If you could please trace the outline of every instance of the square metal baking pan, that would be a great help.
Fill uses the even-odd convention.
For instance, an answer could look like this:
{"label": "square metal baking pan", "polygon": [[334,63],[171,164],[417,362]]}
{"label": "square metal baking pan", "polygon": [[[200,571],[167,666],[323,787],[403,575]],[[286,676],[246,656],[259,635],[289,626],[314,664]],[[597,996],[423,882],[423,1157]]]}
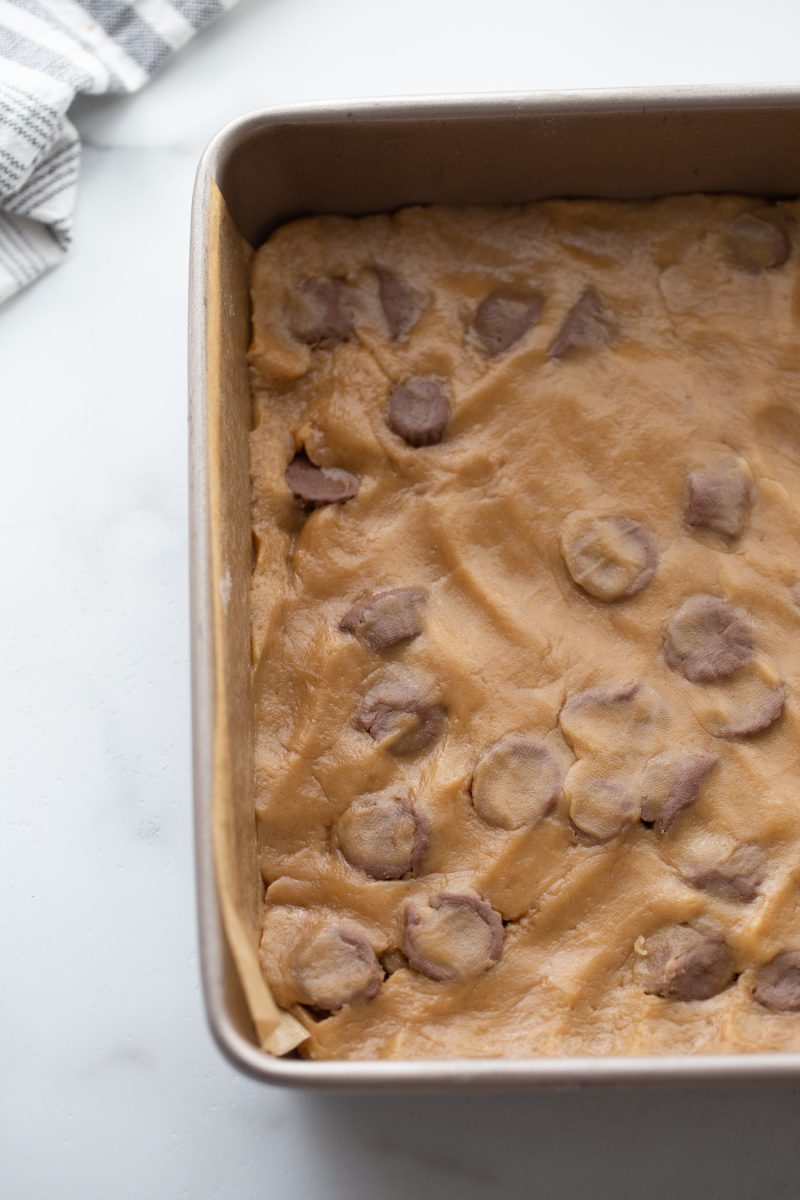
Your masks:
{"label": "square metal baking pan", "polygon": [[[249,332],[249,247],[257,247],[280,224],[301,215],[329,213],[356,215],[396,210],[411,203],[506,204],[552,197],[639,198],[690,192],[739,192],[781,198],[800,194],[800,88],[689,88],[397,99],[301,106],[252,112],[227,126],[210,143],[199,166],[193,204],[190,297],[190,471],[195,818],[201,961],[207,1014],[218,1045],[234,1065],[258,1079],[274,1083],[353,1089],[479,1089],[800,1079],[800,1054],[326,1062],[272,1056],[261,1051],[244,993],[231,930],[237,930],[252,957],[259,900],[252,799],[252,709],[250,683],[249,589],[251,569],[248,452],[251,407],[246,361]],[[235,914],[220,879],[214,840],[222,835],[242,841]]]}

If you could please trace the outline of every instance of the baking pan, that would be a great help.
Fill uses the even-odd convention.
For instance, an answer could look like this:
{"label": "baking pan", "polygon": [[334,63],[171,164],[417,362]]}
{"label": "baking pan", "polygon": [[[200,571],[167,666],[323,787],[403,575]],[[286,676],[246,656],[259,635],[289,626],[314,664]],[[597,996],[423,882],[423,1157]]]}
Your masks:
{"label": "baking pan", "polygon": [[251,408],[246,359],[249,330],[248,274],[252,250],[285,220],[321,212],[357,215],[393,210],[413,203],[506,204],[552,197],[640,198],[687,192],[737,192],[779,197],[800,195],[800,88],[688,88],[378,100],[262,110],[233,121],[213,139],[200,161],[193,201],[190,294],[190,470],[194,782],[200,946],[205,1001],[212,1032],[231,1063],[258,1079],[275,1083],[350,1089],[516,1088],[800,1079],[800,1054],[320,1062],[268,1053],[259,1047],[291,1045],[291,1031],[275,1032],[277,1012],[259,974],[256,951],[261,883],[257,866],[253,807],[249,603],[251,564],[248,443]]}

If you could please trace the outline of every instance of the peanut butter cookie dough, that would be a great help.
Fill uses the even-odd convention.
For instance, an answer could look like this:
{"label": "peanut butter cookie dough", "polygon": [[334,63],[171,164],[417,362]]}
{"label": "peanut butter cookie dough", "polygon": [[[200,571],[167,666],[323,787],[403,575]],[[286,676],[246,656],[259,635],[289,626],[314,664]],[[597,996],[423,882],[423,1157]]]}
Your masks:
{"label": "peanut butter cookie dough", "polygon": [[299,1052],[318,1059],[800,1050],[800,1017],[800,302],[798,202],[770,204],[756,198],[691,196],[648,202],[553,201],[506,209],[409,208],[391,217],[306,219],[281,227],[257,253],[253,273],[253,654],[256,715],[256,801],[264,900],[262,966],[278,1002],[303,1021],[309,1036]]}

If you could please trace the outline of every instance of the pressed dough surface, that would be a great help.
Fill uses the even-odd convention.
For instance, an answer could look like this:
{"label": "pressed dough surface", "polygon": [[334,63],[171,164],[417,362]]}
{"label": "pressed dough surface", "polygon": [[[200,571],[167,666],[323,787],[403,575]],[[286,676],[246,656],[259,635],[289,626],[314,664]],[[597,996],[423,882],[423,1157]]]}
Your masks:
{"label": "pressed dough surface", "polygon": [[[752,998],[757,967],[800,947],[800,759],[797,698],[800,661],[800,457],[800,319],[794,201],[774,210],[793,237],[791,257],[777,269],[748,272],[732,261],[726,241],[732,222],[765,206],[755,198],[695,196],[644,203],[553,201],[512,209],[409,208],[391,217],[308,219],[278,229],[256,256],[253,275],[253,653],[256,718],[256,799],[261,870],[266,884],[261,962],[277,1000],[304,1020],[310,1035],[300,1052],[318,1058],[679,1053],[800,1049],[800,1014],[771,1012]],[[663,658],[664,627],[687,598],[700,593],[725,600],[752,629],[757,653],[741,688],[784,690],[784,709],[765,732],[741,737],[714,736],[738,683],[691,683]],[[674,748],[718,757],[698,796],[663,834],[635,819],[604,843],[579,836],[570,823],[570,796],[598,772],[637,788],[647,761]],[[474,893],[500,914],[506,927],[500,961],[466,980],[436,981],[407,966],[401,952],[407,902],[422,908],[439,893]],[[641,592],[607,603],[578,588],[567,569],[559,535],[574,512],[631,519],[648,527],[657,547],[657,569]],[[480,819],[469,791],[479,755],[509,734],[547,745],[567,781],[554,807],[531,826],[507,830]],[[368,795],[408,797],[429,824],[423,863],[401,879],[374,879],[346,861],[337,843],[336,822],[355,800]],[[328,926],[364,935],[388,970],[377,994],[325,1015],[300,1007],[293,960],[303,939]],[[685,1001],[647,994],[640,974],[648,940],[677,925],[722,935],[734,956],[735,980],[711,999]],[[401,758],[358,726],[356,713],[365,695],[387,678],[413,683],[448,713],[440,736],[422,752]],[[745,532],[733,543],[685,524],[688,476],[703,467],[735,461],[752,482]],[[421,635],[379,652],[338,626],[348,609],[374,592],[395,588],[426,589]],[[415,376],[435,377],[446,390],[451,413],[440,444],[412,447],[386,425],[388,391]],[[348,339],[307,346],[291,335],[291,300],[305,280],[345,279],[355,318]],[[506,352],[489,358],[472,327],[477,307],[498,287],[535,292],[543,298],[540,320]],[[301,449],[318,466],[342,469],[360,481],[355,498],[306,511],[287,487],[285,469]],[[596,289],[617,332],[609,344],[558,359],[548,356],[569,312],[588,287]],[[619,689],[637,681],[645,714],[634,726],[614,714],[576,735],[563,704],[588,688]],[[742,846],[762,864],[763,880],[750,901],[728,899],[685,882],[699,866],[723,862]],[[376,266],[411,285],[420,312],[409,332],[392,339],[379,297]]]}

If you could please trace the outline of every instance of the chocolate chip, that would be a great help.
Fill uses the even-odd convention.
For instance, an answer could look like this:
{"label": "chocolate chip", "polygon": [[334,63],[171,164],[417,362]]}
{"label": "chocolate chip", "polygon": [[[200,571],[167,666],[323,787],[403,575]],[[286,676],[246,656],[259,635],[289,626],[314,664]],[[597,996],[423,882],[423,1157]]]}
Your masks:
{"label": "chocolate chip", "polygon": [[650,581],[655,573],[658,556],[654,539],[648,528],[632,518],[622,516],[592,517],[585,513],[577,512],[570,515],[564,523],[561,535],[561,552],[572,580],[587,593],[607,603],[629,598],[641,591]]}
{"label": "chocolate chip", "polygon": [[479,342],[486,355],[491,358],[503,354],[519,341],[539,321],[544,302],[539,294],[505,288],[501,288],[492,292],[481,302],[474,317],[473,326]]}
{"label": "chocolate chip", "polygon": [[483,973],[497,962],[502,950],[504,931],[501,917],[488,903],[474,895],[441,892],[431,898],[428,905],[421,908],[411,901],[406,907],[403,949],[412,968],[435,981],[460,981]]}
{"label": "chocolate chip", "polygon": [[350,864],[376,879],[387,880],[398,879],[418,869],[424,857],[429,842],[429,823],[407,797],[392,798],[377,796],[368,796],[356,800],[342,815],[336,824],[338,842],[344,856]]}
{"label": "chocolate chip", "polygon": [[752,214],[746,214],[733,223],[727,235],[727,250],[734,264],[746,273],[757,274],[764,270],[775,269],[785,264],[791,252],[791,243],[787,232],[784,227],[774,220]]}
{"label": "chocolate chip", "polygon": [[478,760],[474,770],[471,787],[472,800],[478,814],[487,824],[509,830],[536,824],[552,810],[561,791],[562,785],[561,771],[552,754],[543,744],[517,735],[511,735],[489,747]]}
{"label": "chocolate chip", "polygon": [[362,701],[356,715],[356,725],[378,742],[386,742],[386,748],[394,757],[408,757],[429,748],[443,734],[446,721],[446,710],[404,683],[389,680],[375,686]]}
{"label": "chocolate chip", "polygon": [[422,633],[423,625],[420,611],[427,599],[427,593],[424,589],[398,588],[372,594],[352,607],[340,621],[339,628],[342,632],[354,634],[372,650],[378,652],[417,637]]}
{"label": "chocolate chip", "polygon": [[333,1012],[347,1005],[372,999],[378,992],[382,982],[381,970],[373,948],[364,936],[357,932],[337,927],[325,927],[312,932],[301,941],[294,951],[292,966],[294,980],[300,1000],[314,1009]]}
{"label": "chocolate chip", "polygon": [[659,931],[645,942],[647,955],[641,968],[646,980],[644,991],[648,994],[681,1001],[704,1000],[719,994],[733,981],[735,968],[731,951],[721,934],[715,931],[699,932],[686,924]]}
{"label": "chocolate chip", "polygon": [[350,303],[350,293],[344,280],[323,278],[303,282],[290,299],[289,316],[290,331],[297,340],[312,346],[325,342],[345,341],[353,333],[353,321]]}
{"label": "chocolate chip", "polygon": [[581,352],[595,350],[612,343],[616,338],[618,330],[616,324],[608,311],[602,298],[595,288],[590,286],[584,291],[579,299],[567,315],[558,334],[549,351],[549,357],[560,360]]}
{"label": "chocolate chip", "polygon": [[376,268],[376,274],[378,279],[380,300],[391,339],[397,340],[405,335],[415,325],[419,312],[419,306],[416,295],[406,283],[386,268]]}
{"label": "chocolate chip", "polygon": [[356,496],[359,489],[359,481],[355,476],[341,469],[328,467],[318,467],[309,460],[304,452],[297,454],[285,471],[285,479],[292,493],[308,507],[314,508],[333,503],[346,501]]}
{"label": "chocolate chip", "polygon": [[644,822],[654,824],[661,835],[665,834],[681,812],[696,800],[706,779],[718,760],[717,756],[712,754],[687,755],[677,751],[667,751],[650,760],[645,770],[641,817]]}
{"label": "chocolate chip", "polygon": [[560,710],[559,721],[562,731],[577,755],[597,758],[608,754],[632,756],[652,755],[654,736],[662,731],[666,715],[665,705],[653,688],[639,680],[622,684],[611,683],[587,689],[570,697]]}
{"label": "chocolate chip", "polygon": [[714,864],[701,864],[684,872],[683,877],[687,884],[729,902],[750,902],[758,895],[765,876],[763,853],[755,846],[744,846],[738,848],[725,862]]}
{"label": "chocolate chip", "polygon": [[647,690],[647,685],[638,680],[622,684],[610,684],[589,688],[570,697],[563,706],[562,713],[567,714],[585,712],[589,709],[597,707],[602,709],[624,705],[636,699],[643,691]]}
{"label": "chocolate chip", "polygon": [[734,902],[751,902],[758,893],[758,881],[752,877],[739,874],[728,877],[727,873],[718,868],[706,868],[691,872],[683,877],[690,886],[711,894],[722,900]]}
{"label": "chocolate chip", "polygon": [[786,951],[779,954],[769,962],[758,969],[753,995],[757,1002],[774,1012],[800,1012],[800,951]]}
{"label": "chocolate chip", "polygon": [[387,422],[392,431],[402,438],[411,446],[420,447],[439,443],[449,420],[450,408],[441,384],[431,377],[416,376],[392,388],[389,394],[387,409]]}
{"label": "chocolate chip", "polygon": [[731,703],[723,719],[709,723],[708,727],[715,736],[731,739],[753,736],[766,730],[781,716],[785,705],[786,694],[783,686],[772,688],[753,680],[749,688],[744,686],[740,690],[741,696],[731,696]]}
{"label": "chocolate chip", "polygon": [[670,620],[666,628],[664,644],[664,656],[669,667],[683,674],[686,679],[694,683],[714,681],[732,675],[753,658],[755,648],[752,632],[727,603],[710,595],[698,594],[687,599]]}
{"label": "chocolate chip", "polygon": [[570,803],[569,812],[570,822],[577,833],[594,842],[605,843],[620,835],[626,827],[640,818],[640,800],[634,791],[620,780],[601,777],[594,774],[590,768],[581,769],[579,764],[577,770],[574,766],[567,776],[566,790]]}
{"label": "chocolate chip", "polygon": [[684,519],[689,528],[706,530],[717,535],[730,545],[739,539],[744,531],[750,507],[750,482],[736,462],[726,462],[699,469],[691,473],[688,480],[688,496]]}

